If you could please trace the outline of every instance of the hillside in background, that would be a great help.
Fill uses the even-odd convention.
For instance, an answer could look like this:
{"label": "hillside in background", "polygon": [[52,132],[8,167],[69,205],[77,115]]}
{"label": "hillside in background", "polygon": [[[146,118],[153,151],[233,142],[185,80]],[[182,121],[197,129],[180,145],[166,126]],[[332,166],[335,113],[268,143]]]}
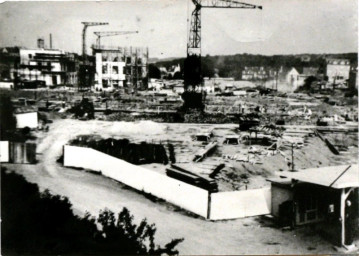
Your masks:
{"label": "hillside in background", "polygon": [[[220,77],[233,77],[237,80],[241,79],[241,73],[245,66],[268,66],[274,68],[279,68],[280,66],[295,67],[301,73],[304,67],[317,67],[324,68],[325,60],[327,58],[340,58],[349,59],[352,66],[357,66],[358,53],[344,53],[342,54],[310,54],[288,55],[278,55],[268,56],[264,55],[242,54],[219,56],[211,56],[207,55],[202,57],[202,72],[204,77],[213,77],[216,70]],[[173,65],[180,64],[182,71],[183,69],[184,58],[176,58],[178,59],[159,60],[154,63],[158,67],[166,67],[167,69]],[[307,57],[307,61],[302,60]]]}

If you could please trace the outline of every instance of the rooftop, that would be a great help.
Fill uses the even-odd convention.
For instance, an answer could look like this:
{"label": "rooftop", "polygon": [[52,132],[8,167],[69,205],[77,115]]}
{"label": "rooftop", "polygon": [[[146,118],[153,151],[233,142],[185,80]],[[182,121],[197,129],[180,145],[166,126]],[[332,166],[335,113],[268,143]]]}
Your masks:
{"label": "rooftop", "polygon": [[[282,172],[278,175],[288,178],[308,183],[316,184],[328,187],[339,189],[351,187],[359,187],[359,169],[357,164],[353,165],[345,165],[316,168],[305,169],[298,172]],[[345,169],[350,168],[347,170]]]}

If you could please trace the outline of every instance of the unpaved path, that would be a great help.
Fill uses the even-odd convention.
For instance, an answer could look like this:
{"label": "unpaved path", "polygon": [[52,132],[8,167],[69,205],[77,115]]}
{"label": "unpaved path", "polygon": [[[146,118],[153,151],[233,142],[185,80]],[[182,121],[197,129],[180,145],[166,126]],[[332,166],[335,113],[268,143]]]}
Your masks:
{"label": "unpaved path", "polygon": [[[178,246],[180,254],[295,254],[315,254],[334,253],[332,246],[307,228],[290,231],[283,231],[263,222],[258,218],[250,218],[235,220],[213,222],[198,218],[191,217],[182,212],[175,211],[171,206],[164,203],[160,204],[153,202],[142,195],[110,179],[97,175],[60,166],[56,161],[61,154],[63,145],[79,134],[119,135],[119,131],[124,135],[123,124],[119,123],[95,121],[55,120],[48,133],[38,132],[38,145],[37,150],[39,163],[35,165],[5,165],[10,169],[25,176],[27,180],[38,184],[41,190],[48,189],[53,193],[67,196],[73,204],[73,209],[76,214],[82,215],[87,211],[94,215],[98,214],[99,210],[106,207],[116,212],[120,211],[123,207],[127,207],[135,217],[136,222],[146,217],[150,223],[155,223],[157,228],[156,241],[161,244],[168,242],[171,238],[185,237],[185,241]],[[141,130],[144,137],[151,135],[160,127],[151,130],[151,127],[135,127],[129,126],[128,135],[136,133]],[[112,128],[117,125],[118,129]]]}

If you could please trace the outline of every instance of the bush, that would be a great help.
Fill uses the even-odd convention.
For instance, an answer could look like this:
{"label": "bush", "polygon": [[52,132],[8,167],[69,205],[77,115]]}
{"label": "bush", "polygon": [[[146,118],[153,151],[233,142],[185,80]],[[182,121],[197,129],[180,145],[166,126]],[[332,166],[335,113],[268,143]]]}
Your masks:
{"label": "bush", "polygon": [[83,98],[81,102],[77,105],[70,109],[70,112],[74,114],[76,118],[80,118],[85,117],[89,119],[94,119],[94,108],[93,103],[88,100],[87,98]]}
{"label": "bush", "polygon": [[[142,255],[179,254],[175,247],[184,239],[174,239],[163,247],[155,244],[155,236],[156,228],[154,224],[148,224],[145,218],[138,226],[133,223],[134,218],[125,207],[116,218],[114,213],[106,209],[101,211],[97,218],[93,217],[87,212],[83,218],[73,215],[71,202],[65,196],[53,195],[47,190],[41,194],[37,185],[29,183],[20,175],[8,172],[3,168],[1,172],[1,191],[2,199],[1,203],[2,217],[2,255],[62,255],[66,254],[79,255]],[[101,229],[97,228],[97,223],[101,225]]]}
{"label": "bush", "polygon": [[26,136],[30,134],[31,130],[28,126],[24,127],[22,130],[22,134]]}

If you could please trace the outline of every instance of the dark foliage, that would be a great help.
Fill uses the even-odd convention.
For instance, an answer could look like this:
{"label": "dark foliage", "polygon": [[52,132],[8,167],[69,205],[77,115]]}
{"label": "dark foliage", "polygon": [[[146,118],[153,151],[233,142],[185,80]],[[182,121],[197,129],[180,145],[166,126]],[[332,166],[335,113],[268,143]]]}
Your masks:
{"label": "dark foliage", "polygon": [[[114,213],[106,209],[101,211],[97,219],[87,214],[82,218],[74,215],[71,209],[71,203],[67,198],[51,194],[47,191],[40,193],[37,185],[29,183],[21,176],[2,169],[1,190],[2,198],[1,202],[2,216],[2,255],[24,254],[29,255],[141,255],[179,254],[175,247],[184,239],[174,239],[163,247],[156,245],[154,237],[156,229],[154,224],[148,224],[145,218],[139,225],[133,224],[133,217],[125,207],[116,218]],[[99,230],[96,223],[103,227]]]}
{"label": "dark foliage", "polygon": [[94,140],[85,136],[82,136],[70,142],[73,146],[74,145],[86,146],[110,155],[124,160],[133,164],[142,164],[155,163],[168,164],[168,157],[165,149],[163,145],[159,144],[154,144],[143,142],[139,144],[131,143],[126,139],[122,139],[118,140],[114,139]]}
{"label": "dark foliage", "polygon": [[8,139],[8,135],[9,131],[10,133],[16,129],[16,119],[14,115],[14,108],[10,97],[6,95],[0,95],[0,136],[1,140],[2,140]]}
{"label": "dark foliage", "polygon": [[149,78],[151,78],[160,79],[161,77],[161,73],[159,69],[153,64],[149,64],[148,68],[149,72]]}
{"label": "dark foliage", "polygon": [[183,76],[181,72],[175,72],[173,76],[173,79],[176,80],[183,79]]}
{"label": "dark foliage", "polygon": [[312,92],[313,90],[313,83],[317,81],[317,78],[313,76],[311,76],[307,77],[304,81],[304,84],[295,91],[297,92]]}
{"label": "dark foliage", "polygon": [[[241,80],[241,73],[245,66],[266,66],[274,68],[277,68],[281,66],[288,67],[294,67],[301,73],[304,67],[320,67],[320,72],[324,72],[325,58],[347,58],[354,67],[357,63],[358,53],[344,53],[342,54],[309,54],[310,60],[309,62],[303,62],[301,59],[302,55],[279,55],[267,56],[263,55],[241,54],[222,56],[206,56],[201,58],[202,66],[202,72],[201,70],[202,77],[213,77],[214,71],[217,68],[219,77],[233,77],[237,80]],[[178,59],[174,59],[167,61],[160,61],[156,62],[156,65],[168,68],[174,65],[180,64],[181,70],[184,70],[185,64],[184,66],[185,58],[180,58]]]}
{"label": "dark foliage", "polygon": [[84,98],[83,98],[81,102],[72,108],[70,110],[71,113],[74,113],[75,117],[78,118],[86,117],[88,119],[94,119],[94,108],[93,103],[88,100],[90,99]]}
{"label": "dark foliage", "polygon": [[356,88],[352,88],[347,92],[345,93],[345,97],[351,97],[358,96],[358,90]]}

